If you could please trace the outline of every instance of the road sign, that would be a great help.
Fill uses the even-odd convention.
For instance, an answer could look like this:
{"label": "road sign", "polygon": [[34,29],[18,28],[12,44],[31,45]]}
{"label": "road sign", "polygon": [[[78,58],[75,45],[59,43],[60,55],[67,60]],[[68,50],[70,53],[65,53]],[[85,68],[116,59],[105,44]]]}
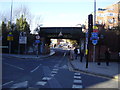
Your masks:
{"label": "road sign", "polygon": [[98,27],[97,26],[93,26],[93,29],[98,29]]}
{"label": "road sign", "polygon": [[91,35],[92,33],[92,37],[98,37],[98,33],[92,32]]}
{"label": "road sign", "polygon": [[93,45],[96,45],[98,42],[98,40],[92,40]]}
{"label": "road sign", "polygon": [[40,36],[38,35],[37,34],[36,39],[40,39]]}
{"label": "road sign", "polygon": [[94,32],[98,33],[98,29],[93,29],[93,33]]}
{"label": "road sign", "polygon": [[62,32],[60,32],[58,36],[63,36]]}
{"label": "road sign", "polygon": [[21,36],[19,38],[19,44],[27,44],[27,37]]}
{"label": "road sign", "polygon": [[9,32],[8,36],[7,37],[8,42],[9,41],[13,41],[13,37],[12,32]]}
{"label": "road sign", "polygon": [[35,43],[40,43],[40,40],[35,40]]}

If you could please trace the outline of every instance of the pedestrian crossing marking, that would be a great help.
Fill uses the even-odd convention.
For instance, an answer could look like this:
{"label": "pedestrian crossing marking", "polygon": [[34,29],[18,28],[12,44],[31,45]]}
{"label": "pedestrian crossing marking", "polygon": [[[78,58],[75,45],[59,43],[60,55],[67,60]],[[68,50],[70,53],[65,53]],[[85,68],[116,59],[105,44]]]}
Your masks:
{"label": "pedestrian crossing marking", "polygon": [[81,76],[74,76],[75,79],[81,79]]}
{"label": "pedestrian crossing marking", "polygon": [[47,82],[43,81],[40,81],[36,83],[36,85],[40,85],[44,86]]}
{"label": "pedestrian crossing marking", "polygon": [[58,71],[58,69],[53,69],[54,71]]}
{"label": "pedestrian crossing marking", "polygon": [[57,72],[58,71],[53,71],[50,73],[56,74]]}
{"label": "pedestrian crossing marking", "polygon": [[56,75],[55,74],[51,74],[52,77]]}
{"label": "pedestrian crossing marking", "polygon": [[73,85],[72,88],[83,88],[82,85]]}
{"label": "pedestrian crossing marking", "polygon": [[52,78],[48,77],[43,77],[42,80],[50,80]]}
{"label": "pedestrian crossing marking", "polygon": [[74,80],[74,83],[82,83],[82,80]]}
{"label": "pedestrian crossing marking", "polygon": [[80,75],[80,73],[74,73],[74,75]]}

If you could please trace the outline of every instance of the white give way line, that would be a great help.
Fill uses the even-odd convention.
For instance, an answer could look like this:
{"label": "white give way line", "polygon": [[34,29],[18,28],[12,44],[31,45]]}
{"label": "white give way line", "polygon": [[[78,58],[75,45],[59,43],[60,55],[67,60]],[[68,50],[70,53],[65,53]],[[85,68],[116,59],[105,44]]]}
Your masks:
{"label": "white give way line", "polygon": [[25,69],[22,68],[17,66],[7,63],[5,63],[5,64],[18,69],[23,70]]}

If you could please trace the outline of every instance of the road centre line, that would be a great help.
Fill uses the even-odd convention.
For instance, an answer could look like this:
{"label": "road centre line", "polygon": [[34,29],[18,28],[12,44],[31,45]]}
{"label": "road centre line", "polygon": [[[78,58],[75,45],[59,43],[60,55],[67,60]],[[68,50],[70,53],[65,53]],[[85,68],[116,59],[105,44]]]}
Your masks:
{"label": "road centre line", "polygon": [[25,70],[23,68],[19,67],[16,66],[8,63],[5,63],[5,64],[18,69],[23,70]]}

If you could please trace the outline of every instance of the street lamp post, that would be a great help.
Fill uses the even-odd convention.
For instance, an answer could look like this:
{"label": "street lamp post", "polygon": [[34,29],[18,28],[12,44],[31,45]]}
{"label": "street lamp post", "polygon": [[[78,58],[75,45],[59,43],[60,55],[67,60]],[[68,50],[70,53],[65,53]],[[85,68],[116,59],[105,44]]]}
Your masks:
{"label": "street lamp post", "polygon": [[[96,25],[96,0],[94,0],[94,25]],[[95,60],[95,55],[96,51],[95,53],[96,48],[94,44],[93,53],[93,63]]]}

